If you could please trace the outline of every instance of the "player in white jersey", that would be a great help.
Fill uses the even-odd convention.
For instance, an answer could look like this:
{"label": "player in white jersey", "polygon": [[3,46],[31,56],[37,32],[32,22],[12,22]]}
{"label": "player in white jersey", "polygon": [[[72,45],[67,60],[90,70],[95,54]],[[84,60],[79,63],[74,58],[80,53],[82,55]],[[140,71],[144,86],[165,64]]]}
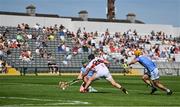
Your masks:
{"label": "player in white jersey", "polygon": [[93,76],[89,78],[85,85],[84,93],[85,92],[87,92],[87,90],[90,84],[95,80],[99,78],[104,78],[108,81],[115,87],[122,90],[125,94],[128,94],[127,90],[124,88],[114,80],[109,71],[109,70],[105,64],[109,64],[109,62],[108,61],[97,57],[95,58],[94,54],[90,54],[88,57],[88,58],[90,61],[86,68],[86,72],[83,75],[84,78],[91,70],[94,71],[94,72]]}

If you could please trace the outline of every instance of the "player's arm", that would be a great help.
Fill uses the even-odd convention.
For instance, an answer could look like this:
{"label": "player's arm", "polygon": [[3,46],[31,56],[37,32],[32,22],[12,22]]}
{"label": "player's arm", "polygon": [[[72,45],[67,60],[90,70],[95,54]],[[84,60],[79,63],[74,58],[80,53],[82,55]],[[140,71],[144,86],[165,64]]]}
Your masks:
{"label": "player's arm", "polygon": [[110,62],[106,60],[102,60],[104,64],[110,64]]}
{"label": "player's arm", "polygon": [[100,61],[103,62],[109,69],[110,65],[110,62],[107,60],[104,59]]}
{"label": "player's arm", "polygon": [[80,70],[80,74],[79,72],[77,79],[82,79],[83,78],[83,74]]}
{"label": "player's arm", "polygon": [[128,62],[128,66],[134,64],[138,62],[138,60],[136,58],[134,59],[129,63]]}
{"label": "player's arm", "polygon": [[82,74],[82,78],[83,80],[85,76],[89,73],[90,69],[91,68],[86,68],[86,72]]}

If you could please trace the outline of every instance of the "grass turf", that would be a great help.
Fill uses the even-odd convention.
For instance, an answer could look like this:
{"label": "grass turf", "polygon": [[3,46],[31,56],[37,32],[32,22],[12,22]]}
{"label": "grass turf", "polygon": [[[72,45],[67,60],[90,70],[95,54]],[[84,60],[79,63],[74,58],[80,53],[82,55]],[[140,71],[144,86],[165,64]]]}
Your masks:
{"label": "grass turf", "polygon": [[174,91],[173,95],[170,96],[166,95],[166,93],[159,90],[153,95],[150,95],[150,88],[148,87],[142,82],[141,77],[137,76],[113,76],[115,80],[116,80],[124,86],[129,91],[129,95],[126,95],[121,91],[112,87],[106,80],[99,80],[95,82],[91,85],[99,91],[96,93],[79,93],[79,87],[81,83],[77,83],[65,90],[58,89],[58,81],[69,81],[75,78],[75,76],[0,76],[0,106],[63,106],[61,105],[70,106],[126,106],[180,106],[180,87],[179,80],[180,82],[180,77],[161,77],[161,81],[164,85],[168,87]]}

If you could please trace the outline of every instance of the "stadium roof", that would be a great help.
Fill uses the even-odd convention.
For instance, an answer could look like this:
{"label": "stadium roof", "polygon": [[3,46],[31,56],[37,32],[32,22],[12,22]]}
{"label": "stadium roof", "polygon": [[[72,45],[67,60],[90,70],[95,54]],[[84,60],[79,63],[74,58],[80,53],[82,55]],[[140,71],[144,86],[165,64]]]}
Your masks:
{"label": "stadium roof", "polygon": [[[71,21],[82,21],[84,20],[79,17],[72,17],[60,16],[56,14],[44,14],[36,13],[34,17],[43,17],[58,18],[68,18],[73,20]],[[0,11],[0,15],[9,15],[24,16],[31,16],[29,14],[20,12],[12,12]],[[87,22],[88,21],[95,22],[111,22],[107,19],[101,18],[88,18]],[[116,23],[132,23],[128,20],[124,19],[114,19],[113,22]],[[135,20],[135,23],[142,24],[144,24],[144,22],[137,20]]]}
{"label": "stadium roof", "polygon": [[[24,16],[30,16],[30,15],[26,13],[16,12],[10,12],[0,11],[0,15],[11,15]],[[40,17],[48,17],[59,18],[59,15],[55,14],[42,14],[36,13],[35,16]]]}
{"label": "stadium roof", "polygon": [[[108,22],[121,23],[132,23],[128,20],[124,19],[115,19],[112,21],[107,20],[109,19],[99,18],[88,18],[88,21],[95,22]],[[82,21],[84,20],[79,17],[67,17],[61,16],[61,18],[71,18],[73,22],[74,21]],[[144,22],[137,20],[135,20],[135,23],[142,24],[146,24]]]}

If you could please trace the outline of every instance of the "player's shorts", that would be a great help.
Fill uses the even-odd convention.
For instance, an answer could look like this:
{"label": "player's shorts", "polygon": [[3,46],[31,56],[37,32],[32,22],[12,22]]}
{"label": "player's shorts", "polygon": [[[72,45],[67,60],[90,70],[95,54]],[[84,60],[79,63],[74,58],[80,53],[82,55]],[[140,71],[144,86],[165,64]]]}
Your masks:
{"label": "player's shorts", "polygon": [[158,69],[156,67],[154,70],[150,72],[150,74],[151,78],[150,76],[151,80],[154,80],[159,79],[160,76],[159,75]]}
{"label": "player's shorts", "polygon": [[95,79],[104,78],[107,80],[111,80],[112,78],[111,74],[110,74],[109,70],[100,70],[102,71],[97,71],[96,74]]}
{"label": "player's shorts", "polygon": [[92,77],[94,75],[87,75],[87,77],[88,79]]}

